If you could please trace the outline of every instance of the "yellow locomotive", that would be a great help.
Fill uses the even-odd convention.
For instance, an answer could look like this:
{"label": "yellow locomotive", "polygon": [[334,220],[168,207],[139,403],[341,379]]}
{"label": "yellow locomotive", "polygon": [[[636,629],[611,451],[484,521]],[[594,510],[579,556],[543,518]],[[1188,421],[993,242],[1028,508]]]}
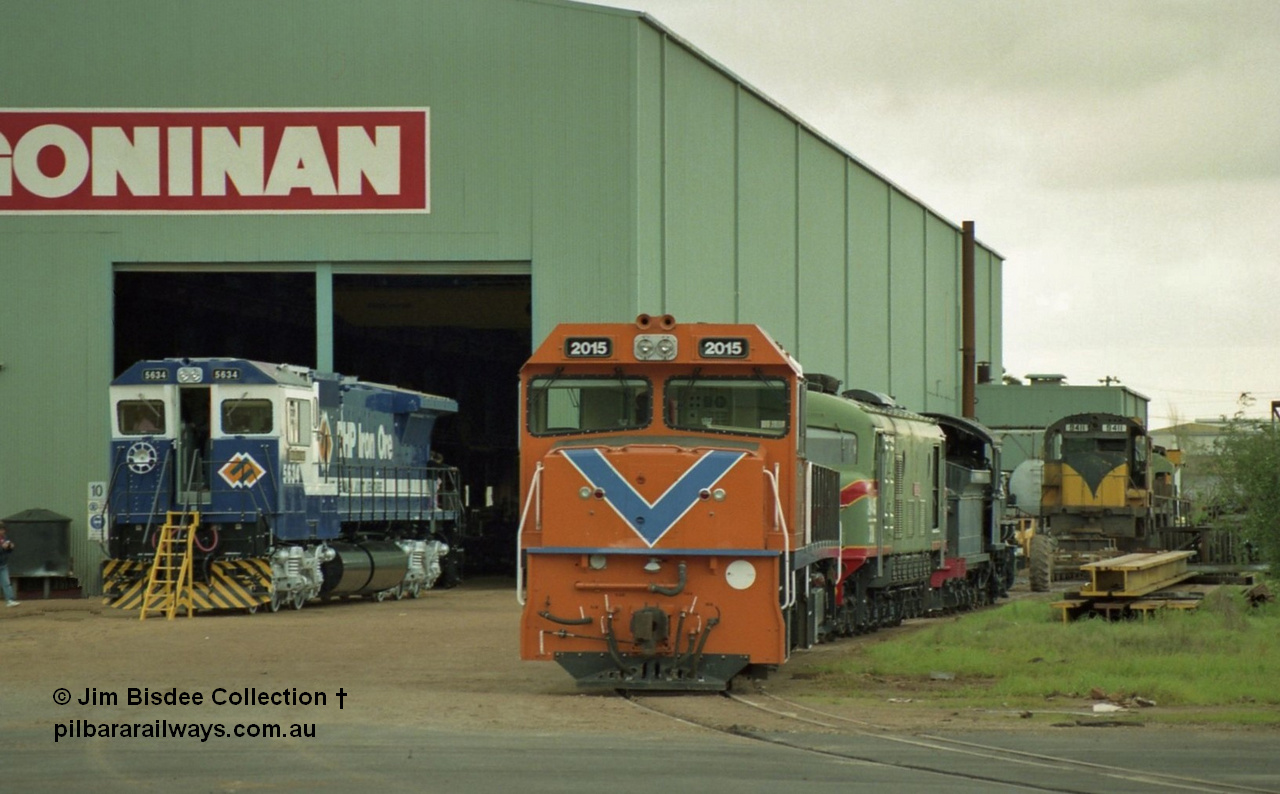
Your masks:
{"label": "yellow locomotive", "polygon": [[1030,575],[1032,590],[1046,590],[1055,572],[1116,554],[1151,549],[1160,544],[1161,531],[1179,524],[1184,518],[1183,502],[1176,497],[1175,463],[1160,447],[1155,447],[1141,421],[1107,412],[1069,415],[1047,427],[1044,438],[1044,458],[1040,511],[1045,527],[1032,541]]}

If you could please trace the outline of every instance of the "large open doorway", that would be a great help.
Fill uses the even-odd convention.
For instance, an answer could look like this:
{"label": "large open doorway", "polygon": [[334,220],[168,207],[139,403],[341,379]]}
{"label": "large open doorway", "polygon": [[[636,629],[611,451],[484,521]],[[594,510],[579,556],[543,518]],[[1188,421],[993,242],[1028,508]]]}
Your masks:
{"label": "large open doorway", "polygon": [[281,272],[189,272],[117,270],[114,277],[114,374],[118,374],[138,360],[153,358],[216,356],[239,357],[268,362],[315,366],[316,349],[315,276],[310,270]]}
{"label": "large open doorway", "polygon": [[334,362],[336,371],[450,397],[459,401],[459,415],[438,423],[434,444],[447,463],[459,467],[471,510],[467,564],[471,572],[511,572],[515,561],[511,540],[518,517],[518,374],[531,349],[531,287],[528,275],[343,275],[334,276]]}
{"label": "large open doorway", "polygon": [[[454,398],[459,404],[459,414],[437,425],[434,446],[448,464],[458,466],[469,499],[471,527],[466,563],[471,573],[512,571],[511,533],[518,517],[518,371],[531,349],[531,280],[526,273],[485,275],[353,272],[354,266],[332,276],[332,368],[342,374]],[[226,356],[315,367],[317,353],[316,274],[309,266],[293,266],[287,270],[189,271],[130,268],[115,272],[114,370],[117,374],[140,359],[165,357]]]}

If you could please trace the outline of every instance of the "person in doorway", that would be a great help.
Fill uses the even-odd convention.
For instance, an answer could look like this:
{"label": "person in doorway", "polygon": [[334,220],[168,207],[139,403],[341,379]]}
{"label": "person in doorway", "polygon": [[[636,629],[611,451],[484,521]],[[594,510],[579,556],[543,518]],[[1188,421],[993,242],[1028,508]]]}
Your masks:
{"label": "person in doorway", "polygon": [[7,537],[7,526],[0,520],[0,588],[3,592],[8,607],[14,607],[18,605],[10,578],[8,566],[8,559],[14,548],[14,544]]}

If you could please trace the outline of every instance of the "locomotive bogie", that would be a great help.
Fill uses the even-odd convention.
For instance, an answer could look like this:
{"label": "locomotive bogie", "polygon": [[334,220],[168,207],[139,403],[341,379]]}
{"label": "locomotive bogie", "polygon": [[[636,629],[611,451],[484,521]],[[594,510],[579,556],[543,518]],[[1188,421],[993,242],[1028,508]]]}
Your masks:
{"label": "locomotive bogie", "polygon": [[324,577],[321,566],[334,558],[335,552],[330,546],[322,544],[311,548],[294,545],[279,548],[271,555],[272,573],[273,578],[270,603],[272,611],[276,611],[284,604],[301,604],[318,595],[324,582]]}

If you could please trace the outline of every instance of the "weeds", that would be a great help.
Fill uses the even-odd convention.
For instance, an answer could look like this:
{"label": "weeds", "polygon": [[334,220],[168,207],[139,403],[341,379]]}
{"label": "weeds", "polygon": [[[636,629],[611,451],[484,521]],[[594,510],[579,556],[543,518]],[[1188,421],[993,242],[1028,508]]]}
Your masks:
{"label": "weeds", "polygon": [[1275,675],[1275,660],[1280,659],[1280,609],[1274,604],[1253,608],[1224,588],[1210,594],[1196,612],[1168,610],[1145,620],[1109,622],[1102,619],[1087,619],[1064,625],[1047,600],[1024,599],[998,608],[943,621],[891,641],[875,643],[829,671],[829,681],[839,689],[870,685],[925,688],[929,697],[955,702],[997,699],[1009,705],[1030,707],[1058,697],[1095,698],[1101,693],[1112,699],[1145,698],[1166,706],[1280,706],[1280,676]]}

